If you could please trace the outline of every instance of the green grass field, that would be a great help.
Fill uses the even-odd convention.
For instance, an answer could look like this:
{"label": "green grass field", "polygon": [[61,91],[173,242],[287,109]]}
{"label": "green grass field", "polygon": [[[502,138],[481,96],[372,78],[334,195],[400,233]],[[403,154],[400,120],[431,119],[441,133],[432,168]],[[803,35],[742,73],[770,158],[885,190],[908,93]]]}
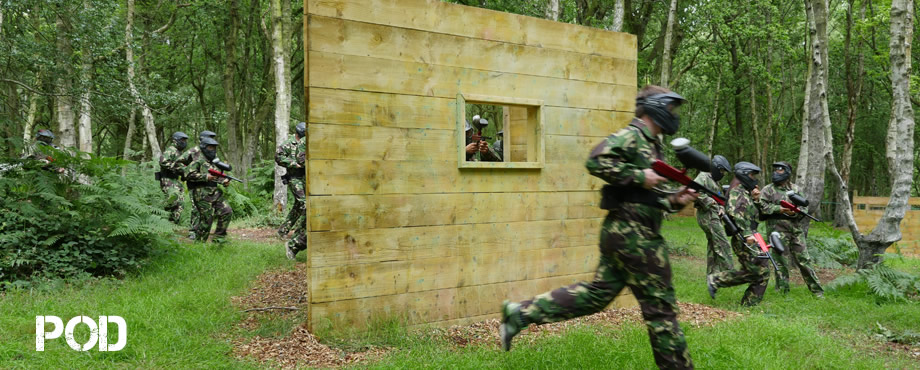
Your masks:
{"label": "green grass field", "polygon": [[[181,244],[161,254],[140,272],[121,280],[97,279],[73,283],[45,283],[32,290],[4,292],[0,300],[0,368],[254,368],[254,363],[238,361],[231,356],[230,338],[241,334],[235,325],[245,316],[230,304],[230,297],[241,294],[259,274],[269,269],[292,268],[293,262],[285,259],[279,243],[234,242],[222,248],[197,244]],[[714,302],[705,291],[703,257],[705,241],[693,219],[678,219],[666,222],[665,235],[672,245],[690,257],[672,257],[678,299],[743,313],[743,318],[700,328],[684,326],[693,359],[698,368],[920,368],[920,360],[911,358],[903,351],[888,350],[883,342],[873,339],[877,322],[895,331],[920,331],[920,304],[915,302],[879,303],[860,286],[829,292],[825,300],[815,299],[804,285],[794,285],[791,294],[782,297],[770,287],[762,305],[749,310],[738,305],[744,287],[722,288]],[[358,347],[368,344],[388,346],[395,349],[377,362],[360,365],[383,368],[654,368],[645,328],[633,322],[616,328],[583,325],[558,336],[542,338],[530,344],[518,343],[510,353],[501,352],[497,345],[458,348],[391,323],[359,336],[326,337],[337,347]],[[119,352],[73,352],[62,339],[48,341],[45,352],[35,352],[35,319],[36,315],[55,315],[66,321],[73,316],[121,315],[128,323],[128,347]],[[897,268],[920,273],[920,260],[906,259],[893,263]],[[268,331],[287,331],[297,323],[282,323]],[[75,338],[82,343],[88,336],[88,330],[82,325]],[[812,233],[839,235],[837,231],[819,228]]]}

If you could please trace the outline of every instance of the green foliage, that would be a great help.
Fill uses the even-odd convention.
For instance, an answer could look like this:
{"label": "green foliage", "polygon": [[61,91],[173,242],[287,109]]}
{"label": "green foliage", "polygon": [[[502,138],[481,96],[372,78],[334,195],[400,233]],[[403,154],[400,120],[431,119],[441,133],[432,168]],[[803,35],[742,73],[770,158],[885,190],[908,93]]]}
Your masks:
{"label": "green foliage", "polygon": [[879,302],[901,301],[916,300],[920,295],[920,276],[892,268],[885,263],[880,263],[869,269],[858,270],[854,273],[837,278],[825,287],[829,290],[835,290],[850,286],[865,286],[871,294],[875,296]]}
{"label": "green foliage", "polygon": [[807,241],[809,253],[817,267],[837,269],[855,265],[858,259],[858,250],[851,237],[846,235],[828,236],[810,236]]}
{"label": "green foliage", "polygon": [[[71,278],[90,275],[121,275],[140,266],[153,251],[164,242],[164,234],[172,232],[175,226],[168,221],[162,208],[163,196],[154,182],[152,168],[111,158],[95,157],[85,160],[75,158],[55,152],[55,161],[49,166],[37,161],[26,160],[16,169],[4,172],[0,178],[0,232],[4,237],[0,239],[0,282],[25,281],[38,278]],[[121,174],[121,166],[128,166],[127,177]]]}
{"label": "green foliage", "polygon": [[912,345],[920,344],[920,333],[912,330],[896,331],[884,327],[881,323],[876,322],[877,330],[875,337],[880,340],[888,342]]}

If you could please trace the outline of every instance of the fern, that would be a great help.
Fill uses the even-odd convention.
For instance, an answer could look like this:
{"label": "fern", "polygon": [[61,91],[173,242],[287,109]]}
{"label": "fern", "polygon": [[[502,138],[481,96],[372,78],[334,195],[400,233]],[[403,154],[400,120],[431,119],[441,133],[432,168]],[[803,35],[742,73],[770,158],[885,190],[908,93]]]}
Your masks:
{"label": "fern", "polygon": [[853,274],[842,276],[836,279],[827,285],[828,290],[835,290],[844,287],[858,284],[865,283],[870,292],[878,298],[882,300],[897,301],[905,301],[916,298],[920,293],[920,277],[906,272],[894,269],[884,263],[880,263],[869,269],[860,270]]}

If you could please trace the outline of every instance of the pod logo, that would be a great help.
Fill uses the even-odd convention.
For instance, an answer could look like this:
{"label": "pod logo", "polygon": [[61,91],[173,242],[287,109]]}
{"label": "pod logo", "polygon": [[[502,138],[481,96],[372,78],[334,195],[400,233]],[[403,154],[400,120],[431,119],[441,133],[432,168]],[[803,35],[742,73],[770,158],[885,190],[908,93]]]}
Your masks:
{"label": "pod logo", "polygon": [[[68,344],[74,351],[88,351],[98,344],[99,351],[120,351],[126,346],[127,328],[125,320],[119,316],[99,316],[98,323],[88,316],[78,316],[70,319],[65,327],[61,318],[55,316],[36,316],[36,351],[44,351],[46,340],[59,338],[63,333]],[[90,328],[90,336],[88,341],[82,345],[74,339],[74,330],[77,325],[82,323]],[[118,335],[117,341],[113,344],[109,344],[108,330],[110,323],[117,327]],[[52,324],[53,328],[49,333],[45,329],[46,324]]]}

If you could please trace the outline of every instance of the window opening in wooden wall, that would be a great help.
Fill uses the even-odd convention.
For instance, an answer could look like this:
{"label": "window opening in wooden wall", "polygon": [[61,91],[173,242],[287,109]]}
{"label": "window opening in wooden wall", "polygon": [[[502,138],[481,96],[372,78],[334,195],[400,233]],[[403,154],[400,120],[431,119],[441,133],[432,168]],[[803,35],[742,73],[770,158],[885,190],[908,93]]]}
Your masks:
{"label": "window opening in wooden wall", "polygon": [[543,167],[544,159],[544,141],[543,136],[542,101],[525,99],[476,95],[458,95],[457,108],[458,129],[460,133],[458,143],[460,168],[509,168],[538,169]]}

